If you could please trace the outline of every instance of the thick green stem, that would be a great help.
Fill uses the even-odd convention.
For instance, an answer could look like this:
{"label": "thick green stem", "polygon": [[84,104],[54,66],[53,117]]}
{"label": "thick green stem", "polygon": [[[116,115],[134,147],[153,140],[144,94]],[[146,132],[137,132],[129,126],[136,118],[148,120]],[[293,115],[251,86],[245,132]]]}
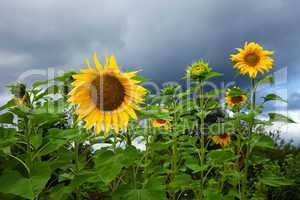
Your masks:
{"label": "thick green stem", "polygon": [[[27,165],[29,169],[29,172],[31,172],[32,164],[32,160],[31,143],[31,125],[30,118],[27,122],[25,129],[26,146],[27,161]],[[30,177],[30,174],[29,175]]]}
{"label": "thick green stem", "polygon": [[251,96],[252,98],[251,103],[251,107],[252,111],[254,111],[256,106],[256,92],[255,79],[252,78],[251,81]]}
{"label": "thick green stem", "polygon": [[[79,171],[79,144],[76,140],[75,142],[74,153],[75,167],[75,171],[77,175]],[[76,200],[80,200],[80,188],[77,188],[75,192],[75,198]]]}
{"label": "thick green stem", "polygon": [[[202,112],[200,116],[200,151],[201,159],[200,161],[201,167],[204,167],[205,163],[205,138],[204,127],[205,119],[204,110],[205,112],[204,103],[204,91],[203,84],[204,83],[200,82],[200,112]],[[201,199],[203,199],[204,183],[204,172],[202,169],[201,174]]]}
{"label": "thick green stem", "polygon": [[[248,182],[247,178],[248,174],[248,162],[247,162],[250,155],[249,154],[249,145],[246,144],[245,153],[244,151],[244,156],[243,161],[244,159],[244,165],[242,181],[242,200],[246,200],[247,196],[246,197],[247,187],[247,182]],[[255,79],[253,78],[251,78],[251,111],[254,112],[256,108],[256,90]],[[249,132],[248,137],[252,137],[251,136],[253,132],[253,124],[249,124]]]}

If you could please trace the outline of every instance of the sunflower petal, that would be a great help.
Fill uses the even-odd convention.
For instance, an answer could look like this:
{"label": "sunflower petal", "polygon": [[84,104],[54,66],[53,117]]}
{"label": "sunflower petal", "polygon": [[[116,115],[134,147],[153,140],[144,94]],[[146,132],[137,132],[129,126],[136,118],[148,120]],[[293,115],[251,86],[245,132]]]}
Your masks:
{"label": "sunflower petal", "polygon": [[97,71],[101,71],[103,68],[103,67],[99,60],[97,56],[97,54],[98,53],[94,52],[93,58],[94,60],[94,64],[95,62],[96,68],[99,70]]}
{"label": "sunflower petal", "polygon": [[119,71],[120,70],[117,63],[116,59],[114,55],[113,54],[110,58],[109,64],[109,68],[113,70]]}

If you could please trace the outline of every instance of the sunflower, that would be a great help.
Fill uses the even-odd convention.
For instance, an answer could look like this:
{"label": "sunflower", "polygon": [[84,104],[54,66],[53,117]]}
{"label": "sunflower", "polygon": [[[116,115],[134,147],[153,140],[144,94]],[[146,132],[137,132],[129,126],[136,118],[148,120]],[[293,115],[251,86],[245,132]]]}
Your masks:
{"label": "sunflower", "polygon": [[[137,119],[135,111],[140,109],[138,104],[144,102],[142,96],[146,94],[146,90],[143,86],[138,85],[139,81],[133,79],[136,75],[138,71],[134,71],[126,73],[121,73],[120,69],[114,56],[109,57],[105,54],[105,65],[102,66],[95,52],[93,57],[96,68],[90,68],[82,69],[79,74],[73,75],[74,80],[72,84],[73,88],[69,94],[70,96],[68,100],[70,103],[78,105],[76,111],[79,120],[82,119],[86,122],[85,127],[89,129],[94,127],[97,134],[104,130],[106,136],[112,128],[117,134],[121,128],[126,129],[130,118]],[[90,66],[88,59],[87,60],[87,65]]]}
{"label": "sunflower", "polygon": [[230,144],[231,142],[231,138],[229,134],[225,133],[224,134],[212,136],[211,138],[215,144],[219,144],[223,146],[226,146]]}
{"label": "sunflower", "polygon": [[152,121],[152,126],[157,128],[160,127],[165,127],[169,124],[167,120],[161,119],[155,119],[153,120]]}
{"label": "sunflower", "polygon": [[247,74],[252,78],[256,77],[258,72],[262,73],[262,75],[265,71],[268,72],[272,67],[273,63],[273,59],[268,56],[273,54],[273,52],[272,51],[268,51],[264,50],[262,46],[258,44],[253,42],[249,43],[246,42],[243,49],[242,48],[238,48],[236,49],[240,52],[239,53],[231,55],[231,61],[236,64],[234,64],[234,68],[235,68],[239,69],[240,73],[244,75]]}
{"label": "sunflower", "polygon": [[231,89],[228,89],[226,93],[225,100],[226,104],[231,107],[242,104],[243,103],[247,100],[247,96],[237,87],[235,87]]}
{"label": "sunflower", "polygon": [[10,85],[9,87],[11,91],[11,92],[14,96],[14,101],[15,99],[16,104],[20,105],[25,104],[27,103],[29,99],[28,96],[29,96],[27,92],[26,85],[22,83],[19,82],[14,85]]}
{"label": "sunflower", "polygon": [[208,67],[208,63],[207,63],[202,60],[199,60],[195,62],[187,69],[187,75],[192,78],[195,79],[199,78],[203,78],[207,73],[211,71],[212,70]]}

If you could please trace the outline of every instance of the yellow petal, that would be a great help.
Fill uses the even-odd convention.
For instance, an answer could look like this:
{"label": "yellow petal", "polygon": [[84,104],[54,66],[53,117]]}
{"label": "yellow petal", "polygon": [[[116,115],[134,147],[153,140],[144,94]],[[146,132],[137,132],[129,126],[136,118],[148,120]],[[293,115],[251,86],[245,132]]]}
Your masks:
{"label": "yellow petal", "polygon": [[104,68],[107,69],[108,69],[109,65],[109,59],[106,51],[105,54],[105,64]]}
{"label": "yellow petal", "polygon": [[128,114],[125,112],[121,111],[120,113],[119,111],[119,120],[122,124],[122,127],[126,129],[127,129],[129,118]]}
{"label": "yellow petal", "polygon": [[75,74],[77,75],[73,75],[72,77],[77,80],[87,81],[91,82],[96,78],[96,74]]}
{"label": "yellow petal", "polygon": [[101,71],[103,68],[103,67],[98,58],[96,52],[94,52],[93,59],[94,57],[94,62],[96,66],[96,68],[99,70],[97,71]]}
{"label": "yellow petal", "polygon": [[90,64],[88,57],[86,57],[86,65],[90,68],[91,67]]}
{"label": "yellow petal", "polygon": [[99,134],[101,131],[103,127],[104,115],[103,111],[102,113],[101,111],[98,120],[97,118],[96,130],[96,134]]}
{"label": "yellow petal", "polygon": [[114,55],[113,55],[110,57],[109,68],[113,70],[119,71],[119,69],[116,59]]}
{"label": "yellow petal", "polygon": [[111,128],[111,119],[112,121],[111,113],[105,113],[105,134],[106,136],[109,132]]}
{"label": "yellow petal", "polygon": [[128,106],[126,106],[126,111],[129,115],[131,117],[136,120],[137,118],[135,111],[130,107]]}
{"label": "yellow petal", "polygon": [[112,115],[112,120],[113,128],[114,128],[116,133],[118,134],[119,132],[119,127],[118,114],[115,112],[113,112]]}

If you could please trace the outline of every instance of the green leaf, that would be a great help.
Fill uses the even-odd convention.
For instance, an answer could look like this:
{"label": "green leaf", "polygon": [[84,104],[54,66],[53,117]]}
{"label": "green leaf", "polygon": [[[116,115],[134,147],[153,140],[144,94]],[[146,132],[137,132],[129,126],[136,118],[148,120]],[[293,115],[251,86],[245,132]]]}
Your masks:
{"label": "green leaf", "polygon": [[48,142],[38,149],[37,156],[43,156],[53,152],[57,150],[69,142],[83,138],[83,136],[87,136],[86,135],[81,133],[80,130],[76,129],[67,129],[63,130],[58,128],[53,128],[48,130],[48,138],[49,142]]}
{"label": "green leaf", "polygon": [[52,80],[46,80],[44,81],[39,81],[32,84],[32,87],[36,87],[47,84]]}
{"label": "green leaf", "polygon": [[268,113],[270,122],[280,122],[293,123],[297,123],[294,121],[290,118],[281,114],[277,113]]}
{"label": "green leaf", "polygon": [[16,106],[16,102],[15,99],[12,99],[7,102],[7,103],[0,107],[0,111],[4,110],[5,109],[10,108],[14,106]]}
{"label": "green leaf", "polygon": [[33,166],[31,176],[30,178],[26,178],[21,176],[17,171],[8,171],[4,173],[0,177],[0,191],[1,193],[12,194],[25,198],[29,199],[33,199],[38,196],[45,186],[50,177],[50,173],[51,173],[47,163],[46,162],[44,163],[40,163],[36,165]]}
{"label": "green leaf", "polygon": [[269,148],[271,149],[275,147],[275,144],[273,140],[270,136],[259,134],[253,134],[250,139],[249,143],[251,147],[251,148],[258,147],[265,148]]}
{"label": "green leaf", "polygon": [[72,71],[68,72],[67,72],[62,75],[55,78],[54,77],[54,81],[58,81],[63,82],[68,81],[72,79],[72,76],[76,74],[76,72]]}
{"label": "green leaf", "polygon": [[209,151],[208,156],[207,154],[208,159],[213,165],[217,164],[217,165],[221,164],[221,165],[225,163],[226,162],[235,160],[240,156],[235,155],[232,151],[223,149],[216,149],[218,150],[213,150]]}
{"label": "green leaf", "polygon": [[265,85],[273,85],[274,83],[274,79],[273,74],[270,74],[263,77],[260,77],[257,79],[256,86],[257,87]]}
{"label": "green leaf", "polygon": [[259,178],[259,181],[266,185],[274,187],[287,186],[294,184],[292,183],[294,182],[283,177],[281,177],[271,174],[266,174],[264,175],[263,176]]}
{"label": "green leaf", "polygon": [[12,124],[13,122],[14,117],[12,113],[3,113],[5,114],[1,114],[0,117],[0,123]]}
{"label": "green leaf", "polygon": [[4,128],[0,127],[0,149],[5,149],[3,148],[9,147],[14,144],[15,144],[17,140],[16,135],[16,130],[13,128]]}
{"label": "green leaf", "polygon": [[190,189],[193,187],[193,182],[194,182],[190,175],[186,174],[180,174],[175,176],[174,180],[171,181],[169,185],[170,188],[174,190],[178,190],[179,189],[183,190]]}
{"label": "green leaf", "polygon": [[222,74],[217,72],[212,71],[208,72],[205,76],[205,79],[203,80],[208,80],[214,77],[221,76],[222,76]]}
{"label": "green leaf", "polygon": [[113,199],[120,199],[129,200],[127,199],[136,200],[154,200],[152,199],[159,200],[167,200],[166,195],[164,183],[165,182],[164,177],[156,176],[148,179],[146,183],[144,184],[142,188],[136,189],[130,189],[122,190],[118,191],[118,194],[113,196]]}
{"label": "green leaf", "polygon": [[31,172],[31,176],[30,178],[32,190],[36,197],[41,193],[49,179],[50,178],[51,170],[50,170],[48,162],[42,162],[38,163],[35,163],[32,168]]}
{"label": "green leaf", "polygon": [[215,123],[209,126],[209,134],[217,134],[230,133],[234,132],[235,128],[235,121],[231,120],[232,121],[227,121],[223,123]]}
{"label": "green leaf", "polygon": [[224,93],[225,90],[223,89],[214,89],[209,91],[208,90],[207,95],[208,97],[212,97],[219,96]]}
{"label": "green leaf", "polygon": [[43,138],[42,134],[36,134],[32,136],[31,135],[31,139],[30,141],[32,145],[35,149],[39,148],[42,144],[43,140]]}
{"label": "green leaf", "polygon": [[276,100],[281,101],[286,103],[288,102],[281,97],[275,94],[271,93],[272,94],[269,94],[264,97],[261,97],[264,99],[264,103],[268,101],[272,101]]}
{"label": "green leaf", "polygon": [[165,200],[167,199],[164,191],[159,191],[143,189],[133,189],[123,195],[122,195],[121,199],[124,200],[159,200]]}
{"label": "green leaf", "polygon": [[17,171],[8,171],[6,172],[0,176],[0,192],[3,193],[8,194],[12,194],[23,197],[28,199],[32,199],[34,198],[34,194],[32,189],[32,185],[31,184],[30,179],[22,177]]}
{"label": "green leaf", "polygon": [[167,119],[169,118],[169,114],[167,113],[163,113],[158,110],[154,109],[152,110],[141,110],[137,111],[137,115],[138,114],[140,118],[151,119]]}
{"label": "green leaf", "polygon": [[146,78],[142,76],[136,76],[132,78],[134,80],[142,82],[141,83],[147,82],[150,81]]}
{"label": "green leaf", "polygon": [[135,148],[131,147],[124,150],[120,150],[120,149],[116,152],[115,153],[111,151],[106,149],[102,149],[95,152],[95,166],[96,170],[101,178],[101,179],[105,184],[109,184],[112,180],[118,176],[121,171],[122,167],[127,167],[131,165],[139,158],[140,154]]}
{"label": "green leaf", "polygon": [[222,200],[224,199],[221,193],[216,191],[217,190],[211,189],[206,189],[204,192],[205,199],[208,200]]}

